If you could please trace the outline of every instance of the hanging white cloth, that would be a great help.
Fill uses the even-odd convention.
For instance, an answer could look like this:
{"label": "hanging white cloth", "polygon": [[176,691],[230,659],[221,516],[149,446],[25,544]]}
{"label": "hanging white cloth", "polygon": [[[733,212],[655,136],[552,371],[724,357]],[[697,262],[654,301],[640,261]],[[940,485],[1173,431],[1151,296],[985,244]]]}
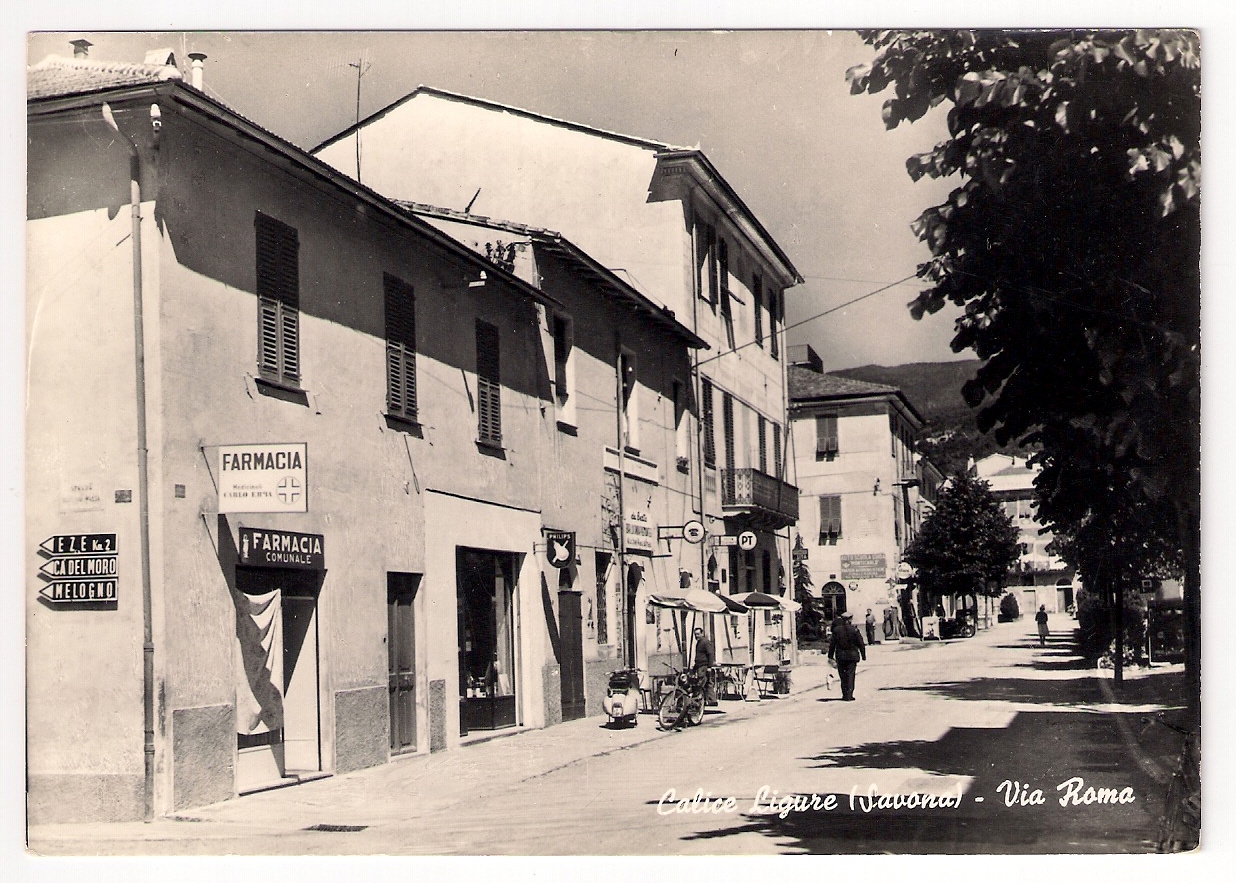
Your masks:
{"label": "hanging white cloth", "polygon": [[237,684],[236,723],[238,733],[248,735],[279,730],[283,725],[283,651],[281,590],[276,589],[262,595],[237,592],[237,630],[242,661]]}

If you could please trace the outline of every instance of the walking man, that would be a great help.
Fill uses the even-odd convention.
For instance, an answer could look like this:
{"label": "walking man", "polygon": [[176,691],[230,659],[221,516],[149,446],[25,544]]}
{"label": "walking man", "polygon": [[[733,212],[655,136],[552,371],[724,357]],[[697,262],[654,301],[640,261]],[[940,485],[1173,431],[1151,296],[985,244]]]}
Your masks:
{"label": "walking man", "polygon": [[1045,641],[1049,634],[1048,625],[1048,615],[1045,609],[1045,605],[1041,605],[1035,616],[1035,620],[1037,624],[1039,639],[1041,647],[1045,646]]}
{"label": "walking man", "polygon": [[865,619],[866,635],[866,643],[873,646],[876,641],[876,619],[871,608],[868,608]]}
{"label": "walking man", "polygon": [[859,660],[866,661],[866,652],[863,637],[853,622],[853,613],[841,613],[841,623],[835,630],[828,654],[829,659],[836,661],[837,665],[843,701],[854,701],[854,689],[857,664]]}

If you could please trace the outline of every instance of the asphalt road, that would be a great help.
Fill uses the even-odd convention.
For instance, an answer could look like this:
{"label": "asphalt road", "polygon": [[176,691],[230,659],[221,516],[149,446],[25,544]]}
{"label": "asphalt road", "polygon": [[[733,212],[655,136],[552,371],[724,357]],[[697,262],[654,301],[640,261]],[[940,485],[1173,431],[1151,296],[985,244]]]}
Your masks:
{"label": "asphalt road", "polygon": [[[320,854],[607,855],[837,853],[1073,853],[1153,851],[1166,786],[1170,730],[1151,720],[1180,706],[1180,671],[1169,667],[1130,678],[1118,695],[1071,654],[1067,617],[1053,617],[1053,639],[1039,649],[1032,620],[1000,625],[967,641],[876,647],[858,673],[857,702],[839,702],[839,691],[822,683],[827,669],[821,664],[799,666],[794,696],[755,702],[722,701],[697,728],[662,734],[649,715],[634,729],[615,731],[593,718],[236,800],[145,825],[44,826],[30,830],[30,848],[47,855]],[[1091,787],[1120,802],[1061,803],[1075,777],[1079,802]],[[923,806],[925,794],[957,805]],[[1145,745],[1162,747],[1157,758]]]}

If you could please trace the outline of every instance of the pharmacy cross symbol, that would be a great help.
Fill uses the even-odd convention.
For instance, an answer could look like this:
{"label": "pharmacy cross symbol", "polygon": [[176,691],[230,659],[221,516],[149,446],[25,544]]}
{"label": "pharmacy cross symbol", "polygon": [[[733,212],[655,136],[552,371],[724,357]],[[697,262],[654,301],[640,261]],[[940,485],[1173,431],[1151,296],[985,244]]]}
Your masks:
{"label": "pharmacy cross symbol", "polygon": [[281,502],[286,504],[296,502],[300,494],[300,485],[297,479],[290,477],[285,477],[278,482],[278,496]]}

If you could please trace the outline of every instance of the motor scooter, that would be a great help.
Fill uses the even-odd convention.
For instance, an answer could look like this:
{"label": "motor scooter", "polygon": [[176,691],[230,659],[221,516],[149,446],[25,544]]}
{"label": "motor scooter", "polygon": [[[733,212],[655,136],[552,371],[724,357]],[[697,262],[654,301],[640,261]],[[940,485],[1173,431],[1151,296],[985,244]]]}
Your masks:
{"label": "motor scooter", "polygon": [[640,682],[638,669],[622,669],[611,672],[603,702],[603,709],[613,724],[636,726],[638,722],[638,714],[640,703]]}

